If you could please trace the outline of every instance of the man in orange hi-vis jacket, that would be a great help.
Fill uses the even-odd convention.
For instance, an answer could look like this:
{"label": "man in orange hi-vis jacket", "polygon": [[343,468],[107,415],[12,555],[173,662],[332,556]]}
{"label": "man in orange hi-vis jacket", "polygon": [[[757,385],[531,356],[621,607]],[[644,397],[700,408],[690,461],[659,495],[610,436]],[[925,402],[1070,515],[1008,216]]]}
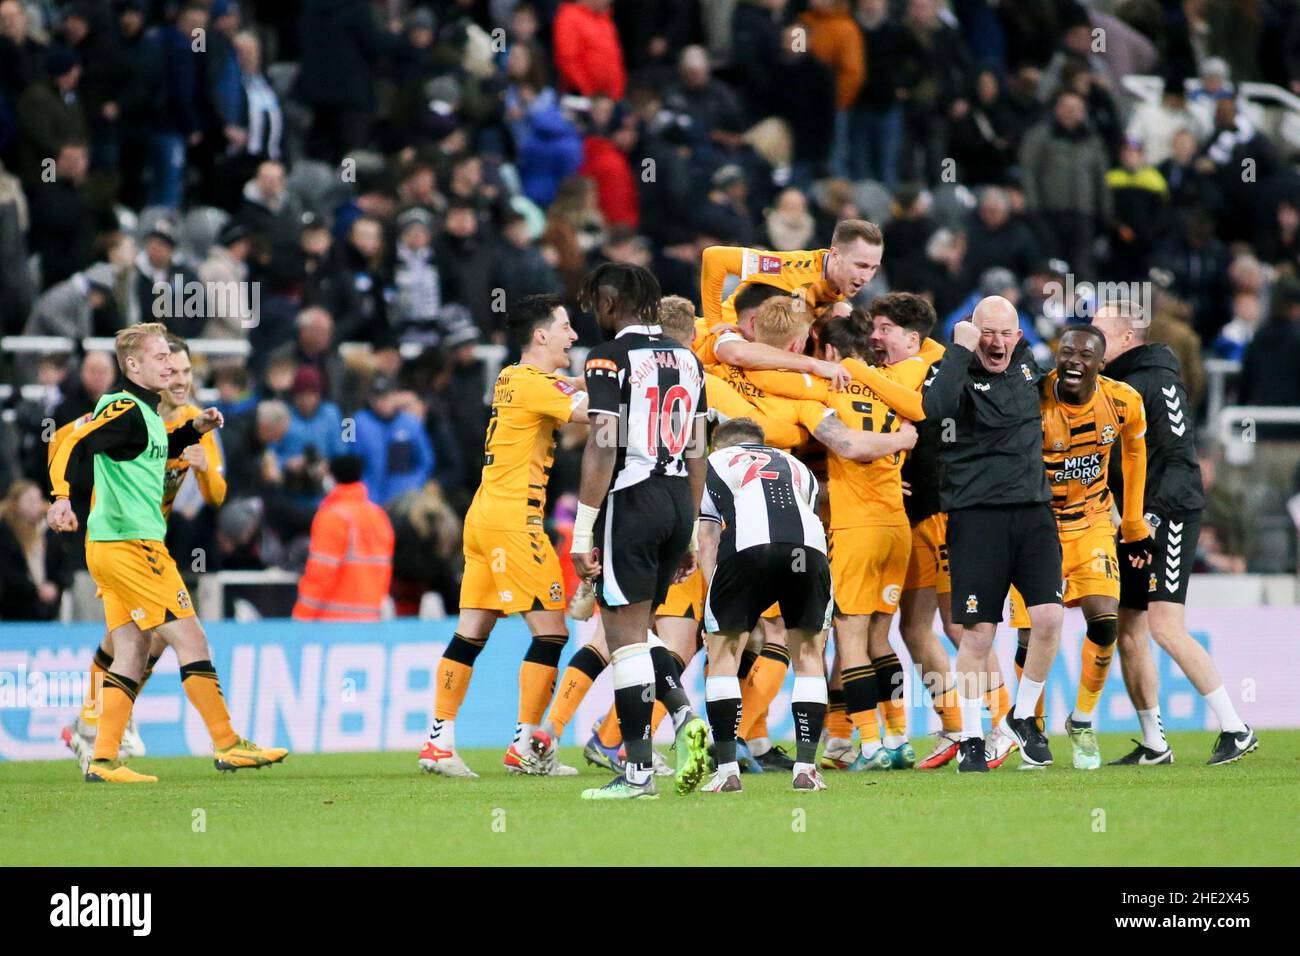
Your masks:
{"label": "man in orange hi-vis jacket", "polygon": [[299,595],[293,611],[293,618],[299,620],[342,621],[378,621],[383,600],[389,591],[394,543],[394,533],[388,516],[380,506],[369,501],[362,480],[362,461],[356,455],[343,455],[330,460],[330,471],[336,482],[334,489],[325,497],[312,523],[309,558],[299,585]]}

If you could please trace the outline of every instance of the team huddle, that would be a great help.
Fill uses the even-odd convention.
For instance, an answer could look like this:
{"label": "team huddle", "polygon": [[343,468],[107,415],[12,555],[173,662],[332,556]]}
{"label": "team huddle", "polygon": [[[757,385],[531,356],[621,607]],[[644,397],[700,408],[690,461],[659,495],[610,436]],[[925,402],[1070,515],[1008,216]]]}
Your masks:
{"label": "team huddle", "polygon": [[[795,791],[825,790],[822,771],[879,772],[956,765],[958,772],[988,772],[1019,750],[1022,769],[1053,763],[1043,721],[1043,687],[1058,648],[1064,606],[1080,607],[1087,622],[1076,701],[1065,723],[1075,769],[1101,766],[1093,714],[1116,650],[1143,739],[1115,764],[1169,764],[1148,637],[1154,637],[1202,694],[1221,726],[1209,764],[1231,763],[1259,745],[1230,702],[1213,662],[1184,626],[1188,571],[1203,500],[1192,435],[1181,418],[1188,401],[1171,351],[1145,342],[1145,320],[1125,303],[1107,303],[1089,324],[1066,327],[1053,370],[1040,369],[1021,336],[1016,308],[1000,296],[983,299],[946,347],[932,338],[936,312],[922,296],[892,291],[860,309],[848,302],[874,277],[885,253],[879,228],[862,220],[839,222],[828,250],[781,252],[714,246],[702,255],[702,317],[640,267],[606,263],[587,276],[578,301],[611,336],[588,353],[581,378],[565,377],[576,335],[558,296],[531,296],[511,307],[508,328],[522,355],[495,382],[481,481],[464,523],[465,564],[457,629],[436,668],[433,728],[418,757],[422,770],[450,777],[476,777],[456,750],[455,722],[479,654],[500,617],[519,612],[533,635],[520,667],[517,727],[503,762],[515,774],[576,776],[558,757],[557,743],[601,671],[611,668],[615,704],[586,740],[584,759],[616,775],[584,800],[656,798],[656,777],[672,775],[677,793],[742,791],[741,772],[790,772]],[[233,732],[203,634],[164,542],[167,490],[192,466],[208,499],[220,501],[202,436],[223,423],[218,412],[180,404],[158,415],[178,343],[152,324],[118,333],[118,360],[127,383],[52,445],[53,528],[77,529],[73,498],[89,496],[88,563],[105,603],[108,633],[93,665],[104,686],[100,708],[88,707],[65,735],[92,781],[153,782],[125,765],[131,706],[166,645],[177,650],[185,690],[211,731],[219,770],[279,763],[287,752],[260,748]],[[569,603],[560,560],[543,525],[557,432],[569,422],[588,426],[570,556],[582,585]],[[902,665],[889,637],[893,617],[941,722],[933,750],[920,758],[908,741]],[[795,755],[771,743],[766,718],[792,666]],[[991,646],[1008,598],[1019,637],[1013,697]],[[595,603],[601,611],[594,637],[558,669],[571,617],[587,619]],[[706,653],[704,715],[695,712],[680,677],[698,651]],[[675,732],[673,765],[652,749],[652,736],[666,717]],[[954,664],[934,628],[935,613],[957,653]]]}
{"label": "team huddle", "polygon": [[[1102,762],[1092,716],[1117,646],[1143,737],[1117,764],[1169,764],[1148,637],[1153,635],[1203,694],[1222,727],[1208,763],[1230,763],[1259,745],[1236,712],[1208,655],[1185,631],[1182,541],[1195,542],[1202,493],[1191,434],[1171,410],[1188,402],[1171,352],[1144,342],[1145,321],[1124,302],[1105,305],[1092,324],[1067,327],[1052,371],[1041,370],[1022,339],[1014,306],[998,296],[982,300],[947,348],[930,337],[937,317],[926,299],[902,291],[883,295],[863,311],[848,304],[882,263],[883,238],[868,221],[843,221],[827,250],[780,252],[714,246],[703,253],[701,318],[684,298],[662,297],[653,275],[638,267],[606,263],[587,277],[580,302],[613,337],[588,353],[582,379],[564,377],[575,336],[558,298],[533,296],[511,312],[509,328],[523,354],[496,382],[482,484],[466,518],[466,569],[457,631],[437,668],[433,726],[418,758],[423,770],[451,777],[476,777],[455,749],[455,720],[476,660],[499,616],[520,612],[533,636],[520,669],[519,720],[503,762],[517,774],[576,775],[557,759],[557,742],[599,673],[611,667],[615,701],[586,744],[584,758],[616,775],[583,799],[654,798],[656,776],[674,776],[677,793],[741,791],[741,772],[789,771],[795,790],[824,790],[823,770],[933,769],[955,761],[958,772],[988,772],[1018,750],[1023,768],[1053,763],[1042,719],[1044,685],[1059,642],[1063,606],[1081,606],[1087,623],[1076,703],[1066,722],[1074,768],[1095,770]],[[566,632],[560,562],[541,528],[556,432],[568,421],[589,426],[570,556],[583,583],[569,610],[584,620],[592,597],[601,610],[597,631],[556,680]],[[902,666],[888,639],[893,615],[942,724],[933,750],[920,760],[907,739]],[[1014,701],[991,648],[1008,596],[1020,640]],[[767,714],[793,665],[794,757],[767,738]],[[698,716],[681,687],[681,672],[700,649],[706,653],[705,714]],[[654,731],[666,717],[673,722],[675,767],[651,748]],[[958,653],[954,668],[934,629],[935,611]],[[741,281],[724,300],[728,275]]]}

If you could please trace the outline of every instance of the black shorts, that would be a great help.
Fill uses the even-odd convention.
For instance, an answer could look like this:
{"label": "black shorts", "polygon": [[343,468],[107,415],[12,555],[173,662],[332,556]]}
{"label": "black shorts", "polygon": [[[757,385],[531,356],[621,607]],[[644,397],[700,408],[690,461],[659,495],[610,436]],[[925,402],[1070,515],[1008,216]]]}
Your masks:
{"label": "black shorts", "polygon": [[747,548],[732,555],[719,563],[709,583],[704,612],[704,626],[707,633],[751,631],[767,607],[778,604],[784,627],[817,633],[830,626],[833,602],[830,566],[824,553],[804,544],[770,543]]}
{"label": "black shorts", "polygon": [[601,607],[620,607],[649,600],[656,606],[663,602],[679,564],[690,545],[694,511],[688,481],[684,478],[649,478],[629,487],[609,493],[601,508],[593,528],[595,546],[599,549],[601,572],[595,583],[595,594]]}
{"label": "black shorts", "polygon": [[1027,607],[1051,603],[1062,604],[1062,553],[1056,523],[1049,504],[1035,504],[957,509],[949,512],[946,543],[948,548],[952,590],[951,595],[953,620],[964,625],[1000,622],[1010,586],[1014,585],[1025,600]]}
{"label": "black shorts", "polygon": [[1126,546],[1121,543],[1118,547],[1120,574],[1120,607],[1145,611],[1150,601],[1165,601],[1184,605],[1198,541],[1201,515],[1197,511],[1166,515],[1146,514],[1146,519],[1153,531],[1152,564],[1135,570],[1127,559]]}

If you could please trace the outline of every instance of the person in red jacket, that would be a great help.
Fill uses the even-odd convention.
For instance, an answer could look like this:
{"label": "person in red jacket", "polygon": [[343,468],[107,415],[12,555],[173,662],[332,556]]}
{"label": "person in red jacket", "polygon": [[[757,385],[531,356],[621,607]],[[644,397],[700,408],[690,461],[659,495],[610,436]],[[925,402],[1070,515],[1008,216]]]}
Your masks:
{"label": "person in red jacket", "polygon": [[627,77],[617,31],[610,10],[613,0],[576,0],[561,4],[555,17],[553,37],[554,53],[559,88],[562,93],[577,93],[587,96],[602,94],[617,100],[623,100]]}
{"label": "person in red jacket", "polygon": [[630,124],[625,110],[607,97],[598,96],[593,98],[588,134],[583,141],[583,160],[578,172],[596,182],[600,210],[608,224],[625,226],[634,231],[639,228],[639,204],[636,178],[628,156],[636,141],[635,127]]}
{"label": "person in red jacket", "polygon": [[361,481],[363,464],[357,455],[341,455],[330,460],[329,468],[336,485],[323,501],[312,522],[308,563],[299,584],[299,595],[293,611],[295,620],[346,621],[379,621],[382,601],[389,591],[394,540],[392,525],[384,509],[368,500],[365,486]]}

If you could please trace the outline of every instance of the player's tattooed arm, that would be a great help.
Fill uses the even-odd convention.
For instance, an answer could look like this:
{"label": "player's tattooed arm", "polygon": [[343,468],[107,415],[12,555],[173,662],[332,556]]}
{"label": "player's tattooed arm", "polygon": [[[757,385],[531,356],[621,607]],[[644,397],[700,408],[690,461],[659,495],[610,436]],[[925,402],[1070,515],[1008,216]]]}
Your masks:
{"label": "player's tattooed arm", "polygon": [[697,562],[706,582],[711,579],[717,563],[717,555],[721,532],[721,525],[716,521],[702,519],[699,524]]}
{"label": "player's tattooed arm", "polygon": [[883,433],[868,432],[851,429],[833,415],[829,415],[817,425],[814,436],[831,451],[843,458],[860,462],[868,462],[914,447],[916,439],[916,428],[906,421],[897,432]]}

